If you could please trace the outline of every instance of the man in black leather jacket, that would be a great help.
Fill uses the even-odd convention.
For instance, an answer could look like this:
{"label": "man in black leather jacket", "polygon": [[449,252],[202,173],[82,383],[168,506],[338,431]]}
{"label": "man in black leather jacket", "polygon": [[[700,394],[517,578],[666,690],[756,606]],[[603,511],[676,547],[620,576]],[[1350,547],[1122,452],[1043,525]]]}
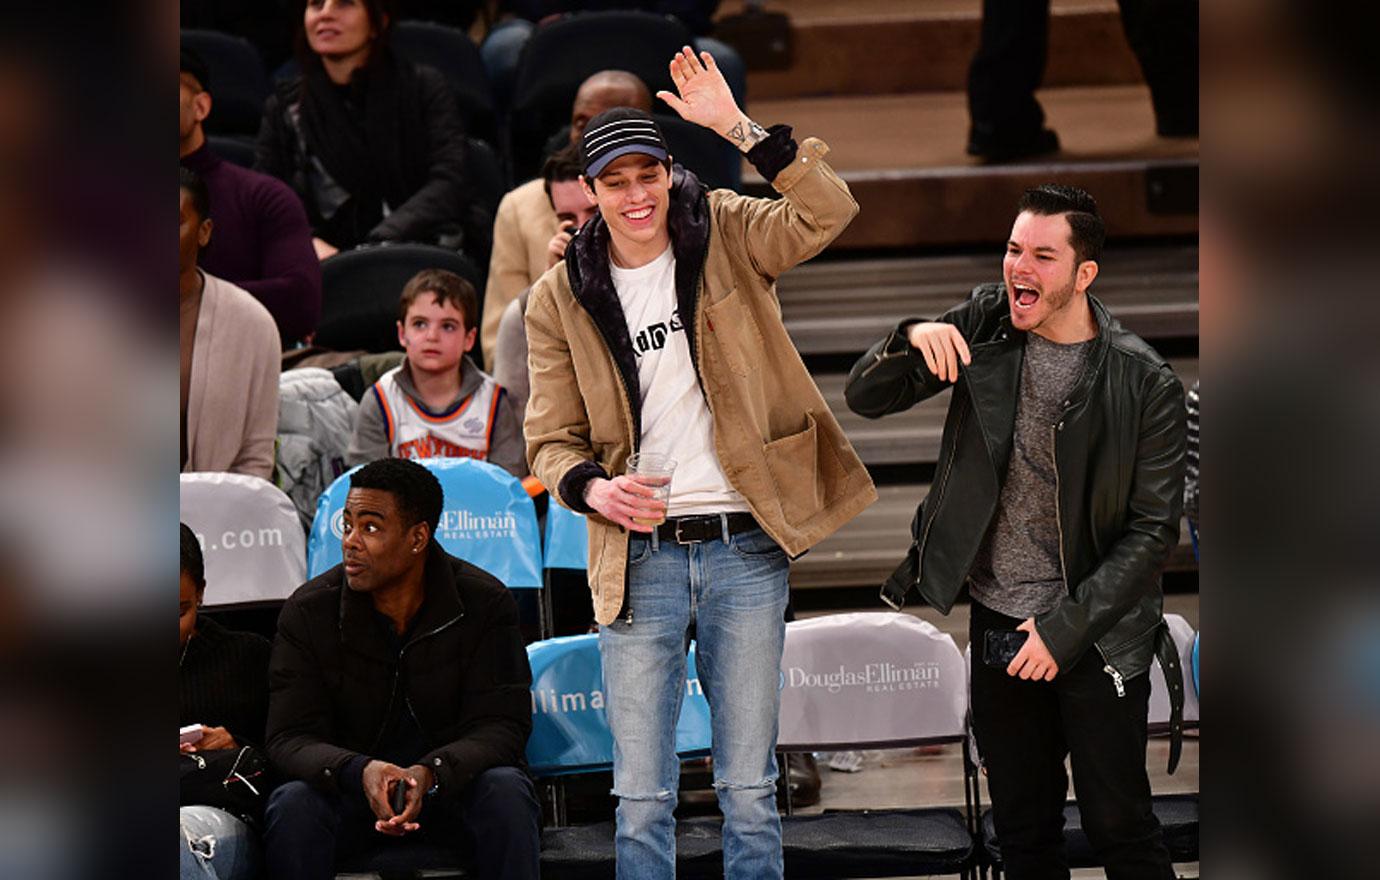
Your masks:
{"label": "man in black leather jacket", "polygon": [[898,610],[913,587],[927,603],[946,614],[966,584],[971,598],[972,702],[976,736],[989,778],[996,828],[1009,877],[1069,877],[1062,851],[1063,804],[1068,790],[1063,757],[1070,755],[1084,825],[1110,879],[1174,876],[1153,812],[1145,766],[1149,668],[1158,651],[1173,704],[1170,772],[1177,762],[1183,688],[1181,671],[1162,616],[1161,568],[1178,539],[1185,461],[1184,390],[1170,368],[1145,342],[1124,329],[1089,292],[1105,232],[1091,195],[1070,187],[1044,184],[1023,195],[1005,254],[1003,283],[981,285],[963,302],[931,322],[908,320],[867,352],[850,373],[845,396],[854,412],[873,418],[903,410],[952,386],[935,481],[915,516],[911,551],[882,589],[883,599]]}

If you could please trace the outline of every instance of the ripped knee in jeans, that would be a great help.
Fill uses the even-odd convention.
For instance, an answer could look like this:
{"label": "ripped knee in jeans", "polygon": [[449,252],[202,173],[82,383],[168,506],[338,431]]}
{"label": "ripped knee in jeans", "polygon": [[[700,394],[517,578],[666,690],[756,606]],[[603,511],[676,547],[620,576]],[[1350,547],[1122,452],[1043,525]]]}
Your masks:
{"label": "ripped knee in jeans", "polygon": [[777,777],[773,776],[764,777],[760,782],[748,783],[717,779],[713,782],[713,786],[716,791],[726,791],[730,792],[741,791],[749,792],[767,790],[774,791],[776,787]]}
{"label": "ripped knee in jeans", "polygon": [[632,801],[666,801],[673,800],[677,797],[676,792],[669,789],[662,789],[658,791],[650,793],[630,793],[621,791],[615,788],[610,791],[611,795],[621,800]]}

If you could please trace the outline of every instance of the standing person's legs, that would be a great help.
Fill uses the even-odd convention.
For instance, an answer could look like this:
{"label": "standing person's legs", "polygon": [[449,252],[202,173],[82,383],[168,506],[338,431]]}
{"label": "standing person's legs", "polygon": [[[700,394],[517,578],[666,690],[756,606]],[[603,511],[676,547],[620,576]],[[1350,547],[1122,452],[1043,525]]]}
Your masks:
{"label": "standing person's legs", "polygon": [[1124,30],[1151,92],[1158,134],[1169,137],[1198,136],[1199,127],[1199,3],[1195,0],[1118,0]]}
{"label": "standing person's legs", "polygon": [[1076,794],[1084,827],[1091,843],[1110,880],[1172,880],[1174,874],[1158,821],[1152,810],[1151,791],[1146,768],[1147,717],[1150,688],[1149,673],[1124,681],[1125,697],[1118,697],[1111,678],[1102,671],[1102,659],[1094,648],[1066,675],[1062,671],[1056,681],[1071,760]]}
{"label": "standing person's legs", "polygon": [[1040,135],[1044,130],[1044,113],[1034,95],[1042,82],[1048,49],[1049,0],[984,0],[980,44],[971,64],[968,79],[968,101],[971,121],[969,152],[999,158],[1008,153],[1042,147],[1057,149],[1057,141],[1040,143]]}
{"label": "standing person's legs", "polygon": [[1024,681],[1007,675],[1004,668],[987,667],[983,661],[984,632],[989,629],[1013,630],[1021,621],[1000,614],[974,601],[971,606],[970,633],[972,652],[971,703],[976,737],[992,801],[992,810],[1006,876],[1013,880],[1067,879],[1070,875],[1064,854],[1063,807],[1067,795],[1066,752],[1054,683]]}
{"label": "standing person's legs", "polygon": [[788,559],[779,546],[760,529],[732,536],[728,543],[716,539],[692,546],[691,580],[697,636],[697,671],[711,712],[715,787],[724,816],[723,843],[725,877],[729,880],[756,880],[783,876],[781,826],[775,800],[777,772],[774,750],[777,737],[782,655],[785,630],[784,613],[788,598]]}
{"label": "standing person's legs", "polygon": [[601,626],[599,636],[607,714],[614,741],[614,794],[618,799],[615,842],[618,880],[655,880],[675,877],[675,823],[673,812],[677,802],[680,766],[675,751],[675,731],[686,685],[686,659],[690,616],[689,557],[685,547],[664,540],[654,552],[650,538],[634,534],[629,538],[628,599],[632,623],[625,612],[612,624]]}

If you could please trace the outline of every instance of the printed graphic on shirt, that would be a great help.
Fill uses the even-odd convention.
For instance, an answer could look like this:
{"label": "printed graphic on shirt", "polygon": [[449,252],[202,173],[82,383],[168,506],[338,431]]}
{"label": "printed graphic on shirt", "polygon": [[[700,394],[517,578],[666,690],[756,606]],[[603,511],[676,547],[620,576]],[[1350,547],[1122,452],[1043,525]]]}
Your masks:
{"label": "printed graphic on shirt", "polygon": [[[428,432],[423,436],[399,443],[396,458],[417,459],[432,457],[468,457],[483,460],[487,460],[487,449],[472,449],[436,436]],[[482,428],[484,424],[480,423],[478,427]]]}
{"label": "printed graphic on shirt", "polygon": [[676,309],[672,314],[669,322],[658,321],[638,330],[633,339],[636,357],[640,360],[645,352],[652,351],[660,351],[665,348],[671,333],[684,332],[684,328]]}

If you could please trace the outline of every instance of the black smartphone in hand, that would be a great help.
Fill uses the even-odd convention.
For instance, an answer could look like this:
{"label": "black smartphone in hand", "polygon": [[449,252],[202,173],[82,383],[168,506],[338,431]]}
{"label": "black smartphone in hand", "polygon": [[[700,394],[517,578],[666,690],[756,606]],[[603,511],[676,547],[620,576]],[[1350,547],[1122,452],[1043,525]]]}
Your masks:
{"label": "black smartphone in hand", "polygon": [[1003,630],[988,630],[984,632],[983,661],[986,666],[1004,669],[1008,667],[1030,635],[1026,631]]}
{"label": "black smartphone in hand", "polygon": [[401,815],[406,808],[408,787],[406,779],[399,779],[394,782],[390,797],[390,807],[395,815]]}

